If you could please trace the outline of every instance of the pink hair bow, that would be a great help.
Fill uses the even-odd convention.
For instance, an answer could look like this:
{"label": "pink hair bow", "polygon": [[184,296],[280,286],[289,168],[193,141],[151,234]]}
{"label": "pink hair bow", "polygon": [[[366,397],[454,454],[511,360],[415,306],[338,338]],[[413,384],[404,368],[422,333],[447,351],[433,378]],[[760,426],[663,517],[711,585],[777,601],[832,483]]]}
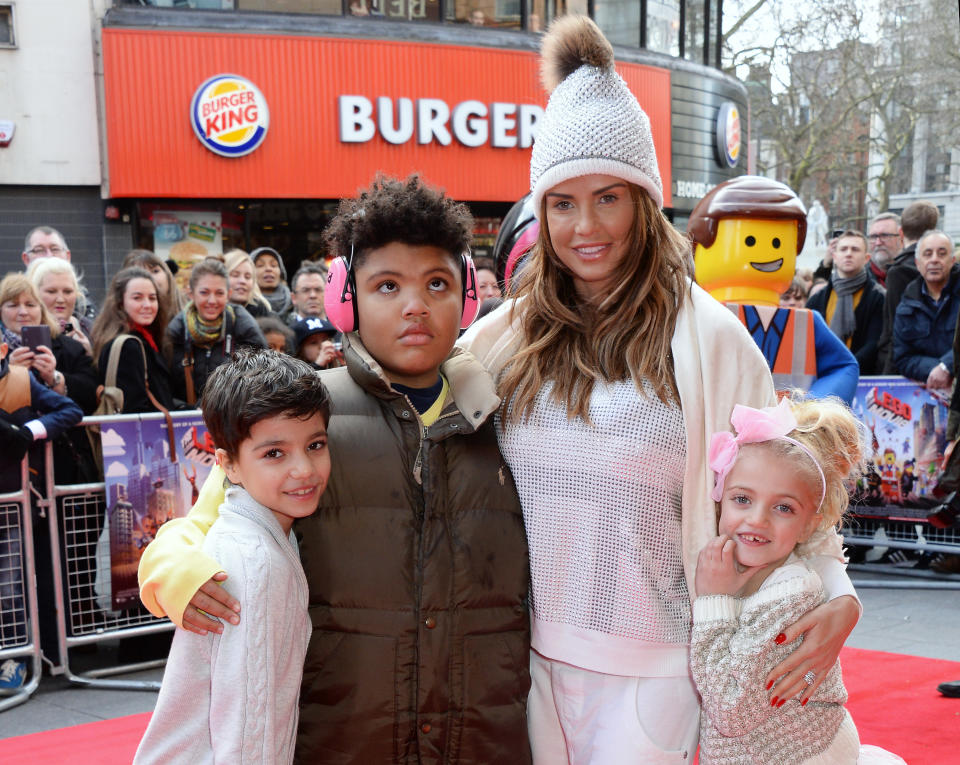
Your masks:
{"label": "pink hair bow", "polygon": [[725,481],[737,458],[741,444],[758,443],[778,438],[783,438],[796,444],[813,458],[808,449],[786,435],[797,427],[796,419],[787,400],[783,398],[777,406],[758,409],[742,405],[735,405],[730,421],[736,432],[736,436],[726,431],[715,433],[711,439],[709,453],[709,466],[716,474],[715,484],[711,495],[713,500],[719,502],[722,498]]}

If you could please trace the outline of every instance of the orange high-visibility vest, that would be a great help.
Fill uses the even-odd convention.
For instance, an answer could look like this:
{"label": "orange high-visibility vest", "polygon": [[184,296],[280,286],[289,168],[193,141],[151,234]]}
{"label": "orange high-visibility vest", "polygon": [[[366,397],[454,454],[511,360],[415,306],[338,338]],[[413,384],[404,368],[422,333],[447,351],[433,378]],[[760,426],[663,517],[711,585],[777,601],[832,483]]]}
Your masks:
{"label": "orange high-visibility vest", "polygon": [[[764,328],[755,312],[755,306],[727,302],[728,307],[747,329],[764,354],[771,369],[776,390],[783,391],[796,388],[808,391],[817,377],[814,314],[810,309],[778,308],[768,327]],[[746,308],[753,308],[753,317],[747,315]]]}

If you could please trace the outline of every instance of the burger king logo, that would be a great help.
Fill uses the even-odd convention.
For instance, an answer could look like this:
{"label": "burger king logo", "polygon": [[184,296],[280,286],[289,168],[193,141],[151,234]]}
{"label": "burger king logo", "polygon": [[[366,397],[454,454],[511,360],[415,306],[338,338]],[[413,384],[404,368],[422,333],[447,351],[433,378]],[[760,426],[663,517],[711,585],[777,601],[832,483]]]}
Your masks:
{"label": "burger king logo", "polygon": [[191,103],[191,123],[196,136],[205,147],[216,154],[227,157],[239,157],[251,153],[264,141],[269,124],[269,111],[265,98],[257,86],[245,78],[230,74],[221,74],[210,78],[197,89]]}
{"label": "burger king logo", "polygon": [[741,127],[739,111],[736,105],[730,102],[725,102],[719,109],[716,126],[716,140],[717,158],[720,166],[732,168],[737,165],[741,147]]}

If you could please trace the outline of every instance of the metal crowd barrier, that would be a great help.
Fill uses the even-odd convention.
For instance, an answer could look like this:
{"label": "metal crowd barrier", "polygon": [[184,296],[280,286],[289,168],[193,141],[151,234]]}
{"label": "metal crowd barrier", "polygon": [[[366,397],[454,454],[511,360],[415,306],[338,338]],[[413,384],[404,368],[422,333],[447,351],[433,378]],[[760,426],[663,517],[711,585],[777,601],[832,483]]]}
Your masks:
{"label": "metal crowd barrier", "polygon": [[[172,631],[174,626],[168,619],[155,617],[141,605],[122,611],[103,610],[91,594],[95,579],[102,589],[109,590],[111,583],[111,564],[108,546],[96,544],[103,533],[109,539],[110,532],[104,483],[60,485],[54,481],[52,446],[49,442],[46,451],[47,497],[40,502],[48,517],[53,560],[61,563],[54,566],[53,578],[56,601],[64,606],[57,609],[57,632],[61,662],[53,668],[53,674],[63,674],[71,683],[86,686],[136,690],[159,690],[160,682],[108,679],[113,676],[135,672],[165,665],[165,659],[124,664],[106,668],[80,672],[72,669],[68,649],[118,638],[127,638]],[[105,425],[126,420],[161,420],[164,414],[144,414],[85,417],[79,426]],[[196,417],[197,411],[171,413],[174,419]]]}
{"label": "metal crowd barrier", "polygon": [[32,525],[28,463],[25,457],[21,463],[21,489],[16,492],[0,494],[0,664],[11,659],[31,664],[30,681],[9,695],[0,697],[0,712],[27,701],[39,686],[41,674],[41,658]]}

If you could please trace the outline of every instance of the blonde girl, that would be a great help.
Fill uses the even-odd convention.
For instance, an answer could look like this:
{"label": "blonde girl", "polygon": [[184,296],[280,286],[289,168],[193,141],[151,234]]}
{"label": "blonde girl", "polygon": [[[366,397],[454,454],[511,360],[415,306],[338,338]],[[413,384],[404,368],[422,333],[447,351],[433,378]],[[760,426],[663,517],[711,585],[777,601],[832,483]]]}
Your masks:
{"label": "blonde girl", "polygon": [[860,747],[856,726],[843,706],[847,698],[838,661],[819,677],[812,661],[798,665],[806,687],[794,696],[775,696],[768,702],[763,692],[770,670],[799,647],[799,639],[787,641],[785,630],[826,599],[820,576],[806,564],[806,546],[815,533],[836,528],[849,502],[845,481],[858,469],[862,458],[861,429],[847,407],[837,399],[784,400],[776,407],[760,409],[737,405],[731,418],[735,434],[723,431],[712,436],[709,462],[717,478],[712,495],[719,508],[718,536],[704,547],[698,558],[690,663],[703,706],[700,741],[700,763],[775,763],[813,765],[847,765],[902,762],[901,758],[874,747]]}

